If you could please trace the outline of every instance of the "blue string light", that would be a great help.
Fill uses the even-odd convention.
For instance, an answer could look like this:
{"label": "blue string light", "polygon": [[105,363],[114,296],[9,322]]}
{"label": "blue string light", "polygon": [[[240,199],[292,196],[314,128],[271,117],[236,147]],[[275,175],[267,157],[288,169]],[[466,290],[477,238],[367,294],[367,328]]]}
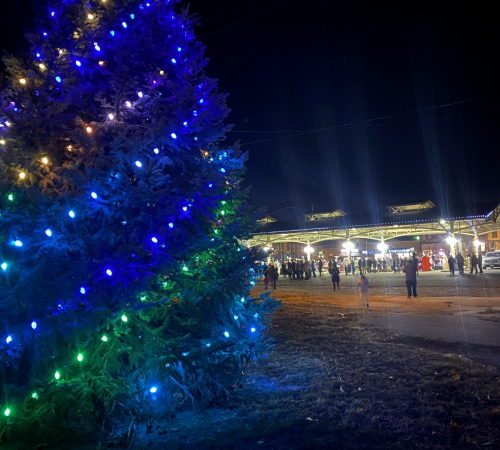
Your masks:
{"label": "blue string light", "polygon": [[182,49],[183,48],[179,47],[177,48],[178,52],[181,52]]}
{"label": "blue string light", "polygon": [[17,240],[14,241],[14,246],[18,247],[22,247],[23,245],[22,241],[21,241],[17,239]]}
{"label": "blue string light", "polygon": [[113,274],[113,272],[109,269],[107,269],[106,272],[107,275],[111,277]]}
{"label": "blue string light", "polygon": [[126,22],[122,22],[122,24],[123,28],[127,28],[128,26]]}
{"label": "blue string light", "polygon": [[60,82],[61,84],[62,80],[60,76],[56,76],[55,79],[59,84]]}
{"label": "blue string light", "polygon": [[97,199],[98,197],[96,193],[94,191],[93,193],[92,191],[91,196],[93,199]]}
{"label": "blue string light", "polygon": [[75,214],[73,210],[70,210],[68,213],[68,214],[71,218],[75,218]]}
{"label": "blue string light", "polygon": [[115,36],[115,32],[113,29],[111,32],[110,30],[110,35],[114,37]]}
{"label": "blue string light", "polygon": [[4,262],[3,262],[0,267],[1,267],[3,271],[6,271],[8,267],[8,264]]}
{"label": "blue string light", "polygon": [[219,170],[223,173],[227,172],[226,171],[224,168],[222,168]]}
{"label": "blue string light", "polygon": [[85,287],[81,287],[80,289],[80,293],[84,295],[85,293],[86,295],[86,291]]}
{"label": "blue string light", "polygon": [[154,151],[155,154],[158,154],[159,153],[159,149],[157,148],[155,148]]}
{"label": "blue string light", "polygon": [[154,394],[155,393],[157,392],[157,387],[154,386],[150,388],[150,392]]}
{"label": "blue string light", "polygon": [[140,168],[141,166],[142,168],[142,163],[140,161],[136,161],[135,164],[136,166]]}
{"label": "blue string light", "polygon": [[151,239],[153,243],[156,243],[154,244],[158,243],[158,239],[156,237],[152,237]]}
{"label": "blue string light", "polygon": [[49,229],[48,228],[45,232],[45,234],[49,237],[53,236],[52,235],[52,231]]}
{"label": "blue string light", "polygon": [[78,60],[75,62],[76,66],[81,67],[82,63]]}
{"label": "blue string light", "polygon": [[176,64],[177,62],[175,58],[172,58],[171,61],[173,64]]}
{"label": "blue string light", "polygon": [[34,320],[31,324],[31,327],[34,331],[37,327],[37,322],[35,321]]}
{"label": "blue string light", "polygon": [[170,229],[171,227],[171,229],[174,228],[174,225],[171,221],[168,225]]}
{"label": "blue string light", "polygon": [[171,133],[171,137],[174,139],[177,139],[177,135],[175,133]]}
{"label": "blue string light", "polygon": [[96,43],[94,43],[94,47],[96,51],[100,52],[101,50],[100,46]]}
{"label": "blue string light", "polygon": [[229,338],[230,335],[228,331],[226,331],[223,333],[226,338]]}

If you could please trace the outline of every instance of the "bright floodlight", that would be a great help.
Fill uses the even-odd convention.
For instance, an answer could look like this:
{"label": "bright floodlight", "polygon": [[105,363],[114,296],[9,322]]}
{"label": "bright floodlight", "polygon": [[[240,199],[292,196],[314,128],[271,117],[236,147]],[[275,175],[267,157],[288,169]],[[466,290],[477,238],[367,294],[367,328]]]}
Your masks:
{"label": "bright floodlight", "polygon": [[387,250],[388,246],[388,245],[382,242],[377,245],[378,250],[385,251]]}
{"label": "bright floodlight", "polygon": [[310,247],[312,246],[307,245],[304,249],[304,252],[308,254],[312,253],[314,252],[314,248]]}
{"label": "bright floodlight", "polygon": [[447,244],[451,247],[455,246],[456,242],[457,244],[457,239],[453,236],[448,236],[446,240]]}
{"label": "bright floodlight", "polygon": [[354,244],[352,242],[348,241],[347,241],[341,246],[347,250],[352,250],[354,248]]}

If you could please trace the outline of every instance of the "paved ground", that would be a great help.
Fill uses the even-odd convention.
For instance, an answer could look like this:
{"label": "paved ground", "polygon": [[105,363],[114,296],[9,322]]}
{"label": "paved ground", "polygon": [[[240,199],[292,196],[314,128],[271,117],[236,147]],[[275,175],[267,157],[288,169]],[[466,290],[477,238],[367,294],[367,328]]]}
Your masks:
{"label": "paved ground", "polygon": [[[280,278],[274,295],[285,302],[298,297],[310,301],[312,306],[317,303],[357,310],[365,323],[371,326],[421,338],[486,346],[500,347],[500,269],[487,269],[483,275],[467,274],[460,276],[438,271],[418,274],[418,298],[407,299],[404,274],[380,273],[367,275],[370,282],[370,309],[363,307],[356,291],[358,276],[341,275],[341,290],[334,293],[329,277],[324,276],[306,280],[290,280],[286,278]],[[264,289],[258,285],[254,291],[259,292]]]}

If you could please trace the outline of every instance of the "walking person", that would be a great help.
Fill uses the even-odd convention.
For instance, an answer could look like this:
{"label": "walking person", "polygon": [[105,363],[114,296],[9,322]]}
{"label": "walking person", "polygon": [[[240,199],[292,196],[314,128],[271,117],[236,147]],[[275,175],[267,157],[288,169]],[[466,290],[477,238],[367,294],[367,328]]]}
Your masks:
{"label": "walking person", "polygon": [[448,258],[449,269],[452,275],[456,274],[455,273],[455,265],[456,261],[452,254],[450,254]]}
{"label": "walking person", "polygon": [[474,253],[473,252],[470,259],[471,267],[470,274],[472,274],[475,268],[475,273],[478,274],[478,263],[479,261],[477,255]]}
{"label": "walking person", "polygon": [[269,279],[268,274],[269,273],[268,270],[265,270],[264,273],[264,277],[263,282],[265,286],[265,290],[269,289],[268,288]]}
{"label": "walking person", "polygon": [[459,274],[462,275],[464,274],[464,265],[465,261],[463,256],[459,251],[456,257],[456,261],[458,268]]}
{"label": "walking person", "polygon": [[407,289],[407,298],[412,298],[412,292],[415,299],[417,296],[417,288],[416,290],[417,282],[417,267],[408,259],[403,269],[404,274],[405,272],[405,277]]}
{"label": "walking person", "polygon": [[337,287],[337,290],[340,290],[339,284],[340,280],[340,272],[336,264],[332,267],[331,273],[332,277],[333,289],[335,291]]}
{"label": "walking person", "polygon": [[369,308],[368,293],[368,287],[369,283],[365,276],[361,275],[359,280],[357,286],[361,295],[361,299],[364,305],[365,304],[367,308],[368,306]]}

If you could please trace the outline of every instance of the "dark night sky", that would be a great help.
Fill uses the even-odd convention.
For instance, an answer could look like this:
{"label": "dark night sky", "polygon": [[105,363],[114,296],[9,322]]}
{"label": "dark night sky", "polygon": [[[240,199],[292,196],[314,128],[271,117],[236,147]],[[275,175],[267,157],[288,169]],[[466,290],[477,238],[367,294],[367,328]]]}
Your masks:
{"label": "dark night sky", "polygon": [[[292,200],[314,203],[314,210],[343,209],[348,212],[374,212],[389,204],[430,199],[442,206],[500,199],[500,108],[498,26],[500,18],[500,3],[491,1],[473,2],[399,2],[398,7],[390,3],[367,1],[337,2],[333,1],[259,0],[237,2],[225,0],[192,0],[190,9],[203,17],[197,35],[207,46],[210,76],[219,78],[221,90],[230,93],[229,104],[232,110],[229,121],[235,125],[234,132],[228,134],[228,144],[240,138],[250,156],[245,184],[253,186],[251,200],[257,207]],[[0,22],[0,48],[15,52],[22,43],[23,28],[30,25],[30,0],[17,0],[3,6]],[[336,128],[289,137],[296,132],[328,128]]]}

